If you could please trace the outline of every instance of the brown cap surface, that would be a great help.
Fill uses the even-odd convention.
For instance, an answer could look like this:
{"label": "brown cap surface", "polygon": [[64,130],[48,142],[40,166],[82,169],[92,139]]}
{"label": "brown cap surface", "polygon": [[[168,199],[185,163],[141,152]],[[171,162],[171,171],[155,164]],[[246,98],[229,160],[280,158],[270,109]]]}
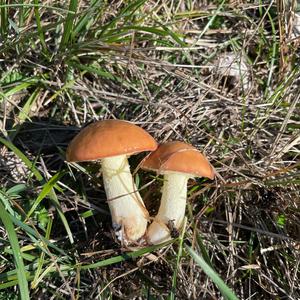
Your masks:
{"label": "brown cap surface", "polygon": [[106,120],[93,123],[81,130],[77,136],[72,140],[67,149],[66,156],[67,161],[88,161],[93,160],[125,154],[132,154],[145,151],[154,151],[157,147],[157,143],[145,130],[127,121],[115,120]]}
{"label": "brown cap surface", "polygon": [[194,176],[203,177],[207,177],[213,179],[215,175],[212,167],[204,155],[200,153],[197,149],[190,145],[183,142],[176,141],[162,144],[143,161],[141,165],[142,169],[154,170],[163,173],[167,171],[170,171],[182,173],[186,173],[190,174]]}

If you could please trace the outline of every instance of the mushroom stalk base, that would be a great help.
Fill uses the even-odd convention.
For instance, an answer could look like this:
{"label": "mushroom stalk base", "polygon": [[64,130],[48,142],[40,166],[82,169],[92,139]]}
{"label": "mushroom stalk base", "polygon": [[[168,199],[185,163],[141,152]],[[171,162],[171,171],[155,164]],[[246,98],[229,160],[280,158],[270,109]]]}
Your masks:
{"label": "mushroom stalk base", "polygon": [[182,225],[185,214],[186,199],[187,191],[187,182],[190,176],[185,175],[178,173],[168,173],[164,175],[164,182],[162,190],[162,195],[160,207],[158,213],[155,217],[152,223],[149,227],[147,233],[147,238],[149,243],[154,244],[158,244],[168,240],[171,238],[171,233],[178,230]]}
{"label": "mushroom stalk base", "polygon": [[119,240],[127,242],[136,241],[144,235],[147,227],[147,223],[149,218],[148,213],[144,206],[142,199],[134,183],[126,155],[117,156],[103,159],[101,160],[104,186],[107,197],[108,204],[111,212],[113,225],[117,236]]}

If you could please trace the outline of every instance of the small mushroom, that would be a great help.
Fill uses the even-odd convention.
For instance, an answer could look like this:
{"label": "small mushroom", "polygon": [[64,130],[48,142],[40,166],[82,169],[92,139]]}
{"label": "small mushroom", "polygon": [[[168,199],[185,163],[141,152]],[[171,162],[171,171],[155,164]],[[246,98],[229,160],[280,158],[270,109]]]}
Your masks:
{"label": "small mushroom", "polygon": [[[164,182],[162,192],[161,202],[158,213],[149,227],[146,234],[149,244],[158,244],[171,239],[171,233],[181,228],[184,219],[187,193],[187,182],[189,178],[196,177],[203,177],[214,178],[214,170],[204,155],[200,153],[197,149],[190,145],[183,142],[175,141],[162,144],[143,161],[141,165],[143,169],[155,171],[159,174],[164,174]],[[172,223],[172,231],[170,228]]]}
{"label": "small mushroom", "polygon": [[104,186],[108,202],[112,217],[112,222],[118,238],[128,244],[141,238],[145,233],[149,217],[148,212],[145,207],[141,197],[134,183],[127,159],[130,155],[145,151],[154,151],[157,147],[157,143],[145,130],[133,124],[126,121],[116,120],[105,120],[96,122],[84,128],[71,142],[68,147],[66,154],[67,161],[74,162],[90,161],[101,160],[102,171]]}

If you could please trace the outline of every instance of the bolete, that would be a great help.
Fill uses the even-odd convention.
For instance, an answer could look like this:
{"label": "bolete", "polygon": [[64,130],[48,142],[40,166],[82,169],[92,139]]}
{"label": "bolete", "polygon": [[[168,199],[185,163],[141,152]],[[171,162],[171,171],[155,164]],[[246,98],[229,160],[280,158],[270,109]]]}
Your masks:
{"label": "bolete", "polygon": [[81,130],[79,134],[72,140],[68,147],[66,154],[66,159],[71,162],[94,161],[101,160],[103,181],[109,207],[111,212],[113,227],[118,238],[128,244],[141,238],[145,233],[149,217],[148,213],[134,182],[127,159],[130,155],[145,151],[154,151],[157,147],[157,143],[145,130],[129,122],[120,120],[106,120],[93,123]]}
{"label": "bolete", "polygon": [[159,210],[153,221],[146,232],[147,239],[150,244],[158,244],[168,240],[171,238],[170,232],[173,230],[179,230],[182,225],[185,213],[186,200],[187,196],[187,182],[189,178],[196,177],[203,177],[214,178],[214,170],[204,155],[200,153],[197,149],[190,145],[183,142],[175,141],[162,144],[143,161],[141,165],[141,169],[151,170],[164,175],[164,181],[162,191],[162,195]]}

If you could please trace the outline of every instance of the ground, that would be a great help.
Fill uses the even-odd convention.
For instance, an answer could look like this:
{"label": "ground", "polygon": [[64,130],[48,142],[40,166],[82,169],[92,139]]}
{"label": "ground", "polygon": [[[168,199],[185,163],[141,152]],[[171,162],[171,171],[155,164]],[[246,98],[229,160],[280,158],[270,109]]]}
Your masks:
{"label": "ground", "polygon": [[[236,299],[234,294],[240,299],[299,299],[300,229],[300,130],[299,5],[294,1],[144,1],[73,1],[62,3],[50,0],[45,2],[31,1],[8,4],[0,0],[0,98],[1,102],[0,213],[0,299],[29,299],[59,299],[180,299]],[[120,119],[127,120],[145,129],[160,143],[172,140],[189,142],[206,155],[216,170],[216,180],[191,179],[188,184],[187,222],[182,234],[165,246],[147,246],[140,249],[126,249],[114,238],[99,162],[72,164],[65,162],[65,152],[68,144],[81,128],[95,120]],[[130,157],[132,172],[151,216],[156,214],[159,204],[162,178],[138,168],[145,153]],[[224,281],[218,284],[216,273]]]}

